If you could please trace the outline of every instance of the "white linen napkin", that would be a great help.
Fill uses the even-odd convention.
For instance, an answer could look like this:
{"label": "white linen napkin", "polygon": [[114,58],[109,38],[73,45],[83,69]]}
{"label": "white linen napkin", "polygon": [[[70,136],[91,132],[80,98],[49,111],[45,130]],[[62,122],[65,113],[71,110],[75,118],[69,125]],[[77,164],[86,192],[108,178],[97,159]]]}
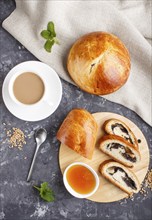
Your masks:
{"label": "white linen napkin", "polygon": [[[66,63],[67,55],[72,44],[81,36],[89,32],[98,31],[103,31],[112,33],[119,37],[124,43],[128,49],[131,55],[131,74],[126,84],[118,91],[112,94],[104,96],[108,100],[121,104],[133,110],[149,124],[152,125],[152,92],[151,55],[151,47],[147,40],[143,37],[151,38],[150,21],[150,7],[148,1],[131,1],[132,8],[129,4],[130,1],[71,1],[61,1],[45,0],[41,1],[31,0],[16,0],[16,9],[3,23],[3,27],[27,48],[32,53],[40,60],[48,64],[55,69],[59,76],[68,82],[73,83],[68,74],[66,67]],[[40,35],[41,30],[46,29],[48,21],[54,21],[57,35],[61,45],[54,45],[51,54],[46,52],[43,47],[45,41]],[[133,20],[131,23],[129,19]]]}

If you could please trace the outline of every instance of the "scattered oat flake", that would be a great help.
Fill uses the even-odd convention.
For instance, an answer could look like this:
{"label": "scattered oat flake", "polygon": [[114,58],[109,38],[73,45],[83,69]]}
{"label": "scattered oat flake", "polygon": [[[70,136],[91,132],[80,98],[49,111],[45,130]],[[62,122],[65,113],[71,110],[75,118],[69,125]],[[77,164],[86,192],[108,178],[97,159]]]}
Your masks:
{"label": "scattered oat flake", "polygon": [[152,169],[150,169],[147,174],[145,181],[145,183],[146,187],[150,188],[152,192]]}
{"label": "scattered oat flake", "polygon": [[24,133],[18,128],[14,128],[14,126],[11,132],[11,130],[7,131],[7,137],[10,137],[9,141],[11,145],[11,148],[16,147],[20,150],[22,150],[23,145],[26,144],[25,137]]}
{"label": "scattered oat flake", "polygon": [[143,196],[147,196],[148,192],[147,189],[150,189],[152,192],[152,169],[150,169],[149,171],[148,169],[147,175],[146,175],[144,183],[142,185],[140,192]]}

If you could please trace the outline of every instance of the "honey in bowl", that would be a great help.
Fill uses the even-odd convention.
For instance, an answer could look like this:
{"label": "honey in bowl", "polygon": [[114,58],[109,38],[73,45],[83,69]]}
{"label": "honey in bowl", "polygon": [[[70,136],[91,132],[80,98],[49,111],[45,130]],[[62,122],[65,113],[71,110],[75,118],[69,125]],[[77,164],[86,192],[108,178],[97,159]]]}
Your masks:
{"label": "honey in bowl", "polygon": [[94,176],[90,170],[88,168],[81,165],[74,165],[68,169],[66,176],[67,180],[69,184],[73,189],[75,191],[80,194],[88,194],[93,191],[96,185],[96,180]]}

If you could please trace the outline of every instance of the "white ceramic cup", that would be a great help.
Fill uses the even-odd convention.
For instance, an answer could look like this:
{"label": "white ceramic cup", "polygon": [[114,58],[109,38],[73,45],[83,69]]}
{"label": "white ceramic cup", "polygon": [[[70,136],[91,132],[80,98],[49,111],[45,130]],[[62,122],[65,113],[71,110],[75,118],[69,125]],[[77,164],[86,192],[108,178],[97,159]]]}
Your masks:
{"label": "white ceramic cup", "polygon": [[13,90],[13,86],[15,81],[17,77],[26,72],[28,72],[26,71],[18,71],[20,72],[16,72],[12,77],[10,80],[8,88],[9,94],[12,100],[17,104],[21,106],[29,106],[33,107],[31,106],[39,104],[45,102],[49,105],[52,106],[53,106],[53,103],[48,101],[46,98],[47,84],[47,82],[40,76],[39,72],[28,71],[29,72],[31,72],[35,74],[40,77],[40,78],[42,81],[44,85],[44,92],[41,98],[36,103],[30,104],[25,104],[19,101],[15,96]]}
{"label": "white ceramic cup", "polygon": [[[2,94],[4,102],[9,111],[15,116],[20,119],[27,121],[39,121],[44,119],[50,116],[55,112],[59,105],[61,101],[62,97],[62,86],[61,81],[57,73],[48,65],[42,62],[38,61],[27,61],[22,63],[21,63],[12,68],[6,76],[3,83],[2,90]],[[43,82],[45,87],[45,91],[43,95],[39,101],[33,104],[24,104],[22,103],[15,97],[13,89],[13,86],[15,79],[21,74],[26,72],[31,72],[36,74],[41,78]]]}
{"label": "white ceramic cup", "polygon": [[[99,178],[96,172],[88,165],[82,162],[75,162],[71,164],[65,169],[63,176],[63,181],[65,186],[69,193],[73,195],[74,197],[81,198],[87,198],[94,194],[98,188],[99,186]],[[73,166],[75,166],[76,165],[80,165],[85,167],[89,169],[95,178],[95,181],[96,183],[94,188],[90,193],[86,194],[81,194],[75,191],[70,185],[67,180],[67,172],[69,169],[70,168]]]}
{"label": "white ceramic cup", "polygon": [[[47,81],[47,79],[45,77],[45,71],[43,71],[43,66],[47,66],[47,65],[38,61],[28,61],[23,63],[22,63],[15,67],[17,70],[18,71],[14,71],[10,79],[8,86],[8,92],[10,96],[14,103],[22,107],[26,107],[31,108],[34,106],[38,105],[39,106],[44,104],[42,103],[48,104],[52,108],[54,103],[48,98],[47,97],[51,95],[49,94],[48,96],[48,92],[47,92],[49,84]],[[31,104],[25,104],[21,102],[15,97],[13,89],[14,81],[15,83],[16,78],[26,72],[31,72],[39,76],[42,81],[44,85],[44,92],[42,96],[38,102]],[[58,86],[60,91],[60,97],[58,97],[56,98],[61,100],[62,92],[62,86],[59,78],[55,71],[49,67],[53,74],[52,75],[53,80],[55,80],[55,84],[56,82]],[[37,62],[39,67],[36,66]],[[42,65],[42,69],[40,68]],[[14,69],[10,70],[13,71],[13,70]]]}

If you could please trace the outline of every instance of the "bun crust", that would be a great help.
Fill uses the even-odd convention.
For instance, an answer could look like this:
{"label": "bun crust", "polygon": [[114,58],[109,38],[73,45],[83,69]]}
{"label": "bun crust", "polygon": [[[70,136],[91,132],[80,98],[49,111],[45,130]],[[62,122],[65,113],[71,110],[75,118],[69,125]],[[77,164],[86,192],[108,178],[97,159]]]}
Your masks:
{"label": "bun crust", "polygon": [[97,129],[98,127],[96,122],[93,116],[87,111],[83,109],[73,109],[67,116],[60,127],[57,133],[57,139],[63,144],[64,144],[86,158],[90,159],[92,158],[96,140],[97,133]]}
{"label": "bun crust", "polygon": [[[100,164],[99,168],[99,172],[108,180],[113,184],[115,185],[128,194],[131,195],[134,193],[137,193],[140,189],[140,184],[138,179],[134,173],[132,171],[121,164],[117,162],[110,160],[106,161],[103,162],[105,163]],[[123,182],[123,180],[121,179],[118,179],[118,176],[117,179],[117,180],[111,176],[108,172],[108,168],[112,168],[113,167],[121,168],[134,182],[136,186],[136,189],[132,189],[126,185],[122,184]],[[120,180],[120,182],[118,181],[119,180]]]}
{"label": "bun crust", "polygon": [[69,53],[67,64],[68,71],[71,77],[78,86],[83,90],[89,93],[99,95],[103,95],[115,92],[117,90],[124,85],[127,80],[129,76],[130,68],[131,65],[129,53],[125,45],[121,42],[119,38],[111,34],[104,32],[94,32],[83,36],[75,42],[71,49]]}

